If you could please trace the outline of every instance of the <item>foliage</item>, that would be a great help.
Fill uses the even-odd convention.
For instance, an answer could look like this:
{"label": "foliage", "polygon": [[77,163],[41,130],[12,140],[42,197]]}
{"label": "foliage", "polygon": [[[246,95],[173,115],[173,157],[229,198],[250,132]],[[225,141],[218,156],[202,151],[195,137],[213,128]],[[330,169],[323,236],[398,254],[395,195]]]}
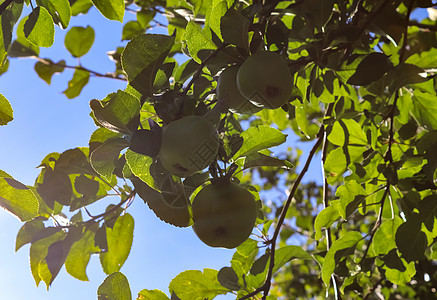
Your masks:
{"label": "foliage", "polygon": [[[323,298],[327,295],[357,299],[389,298],[430,299],[435,295],[437,283],[436,244],[437,218],[437,116],[436,88],[437,46],[435,8],[430,0],[341,1],[329,0],[286,1],[178,0],[36,0],[3,0],[0,6],[0,74],[7,71],[9,60],[18,57],[34,57],[36,73],[49,84],[53,75],[72,68],[75,72],[64,93],[69,98],[76,98],[94,75],[127,81],[126,89],[113,92],[103,99],[90,101],[91,113],[97,128],[90,138],[89,147],[48,154],[40,163],[41,172],[33,186],[26,186],[0,170],[0,205],[25,223],[17,234],[16,250],[30,242],[30,267],[36,283],[52,284],[64,264],[69,275],[87,281],[86,268],[91,255],[99,255],[103,270],[108,276],[98,290],[99,299],[132,299],[127,278],[119,272],[132,247],[134,220],[127,211],[136,196],[141,197],[162,221],[177,226],[191,226],[191,200],[211,178],[226,177],[246,187],[257,199],[259,211],[256,225],[263,236],[253,235],[236,249],[230,264],[219,270],[188,270],[177,275],[170,284],[171,299],[211,299],[220,294],[234,293],[238,299],[268,299]],[[253,114],[235,114],[225,109],[215,90],[220,72],[228,66],[239,66],[259,49],[275,52],[285,60],[293,77],[291,98],[280,108],[262,110]],[[158,161],[163,126],[188,115],[203,116],[215,124],[221,139],[218,154],[208,169],[183,178],[168,173]],[[128,40],[126,47],[116,49],[110,54],[116,65],[113,73],[101,74],[81,66],[67,66],[63,60],[57,62],[39,56],[39,47],[51,47],[55,37],[54,25],[67,30],[65,46],[74,58],[86,55],[95,40],[93,27],[68,27],[71,17],[87,13],[93,5],[108,19],[122,22],[125,10],[136,11],[137,20],[124,23],[122,40]],[[294,148],[275,154],[269,148],[287,144],[286,133],[291,131],[312,146],[308,154]],[[114,193],[120,200],[98,215],[82,217],[86,207]],[[317,152],[322,152],[323,182],[315,182],[304,177]],[[7,99],[0,93],[0,126],[13,121],[13,111]],[[170,299],[162,291],[142,290],[136,299]],[[419,22],[412,20],[411,13],[427,7],[431,16]],[[148,34],[147,29],[159,25],[168,27],[168,35]],[[24,4],[32,6],[31,14],[21,17]],[[185,60],[176,59],[176,54],[185,54]]]}

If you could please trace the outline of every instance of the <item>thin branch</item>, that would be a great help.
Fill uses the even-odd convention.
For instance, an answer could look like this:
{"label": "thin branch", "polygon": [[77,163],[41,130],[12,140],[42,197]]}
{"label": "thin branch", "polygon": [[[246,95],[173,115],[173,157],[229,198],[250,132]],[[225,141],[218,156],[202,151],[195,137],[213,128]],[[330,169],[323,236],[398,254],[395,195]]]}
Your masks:
{"label": "thin branch", "polygon": [[213,58],[227,46],[227,44],[223,43],[216,49],[205,58],[201,63],[198,69],[191,79],[187,86],[185,87],[182,93],[182,95],[186,95],[188,91],[194,83],[200,76],[204,67],[205,67],[208,61]]}
{"label": "thin branch", "polygon": [[317,135],[317,141],[313,146],[309,154],[305,164],[301,172],[295,181],[291,189],[290,193],[286,202],[282,210],[274,232],[273,236],[270,240],[271,245],[270,260],[269,267],[266,280],[262,286],[258,288],[254,291],[238,299],[241,300],[248,299],[256,295],[261,292],[263,292],[263,298],[261,299],[266,299],[270,289],[273,274],[273,270],[275,263],[274,256],[275,258],[275,252],[276,242],[278,237],[287,212],[290,206],[296,192],[299,186],[301,181],[308,170],[310,164],[315,154],[319,147],[322,143],[324,135],[324,125],[322,125]]}
{"label": "thin branch", "polygon": [[377,229],[379,228],[382,222],[382,216],[384,208],[385,199],[389,193],[390,187],[390,183],[387,183],[384,193],[381,200],[381,204],[375,224],[371,231],[369,240],[366,248],[362,258],[361,259],[361,263],[365,259],[370,248],[370,246],[372,242]]}
{"label": "thin branch", "polygon": [[104,74],[91,70],[81,66],[76,66],[62,65],[43,58],[37,57],[35,55],[35,59],[47,65],[54,66],[59,66],[64,68],[78,70],[82,70],[88,72],[93,75],[97,77],[115,79],[125,81],[127,81],[126,78],[120,77],[110,73]]}
{"label": "thin branch", "polygon": [[[393,163],[392,151],[392,145],[394,141],[394,115],[397,104],[397,103],[399,96],[399,88],[395,93],[393,105],[390,114],[390,122],[389,137],[388,150],[385,156],[385,160],[388,161],[387,160],[391,163]],[[403,35],[403,42],[399,55],[399,65],[403,62],[405,54],[405,50],[408,44],[408,26],[405,26],[405,27]],[[408,9],[406,19],[406,24],[408,24],[415,1],[411,1],[409,6]]]}
{"label": "thin branch", "polygon": [[[328,184],[329,186],[326,176],[322,170],[323,181],[323,207],[326,208],[329,206],[328,191],[329,191]],[[331,279],[332,283],[335,293],[335,300],[341,300],[340,285],[336,276],[332,273]],[[323,135],[322,158],[322,169],[323,171],[327,155],[327,150],[329,142],[328,142],[326,133],[325,131]],[[329,226],[326,230],[326,246],[328,252],[332,244],[331,229]],[[327,109],[326,114],[327,116],[331,115],[333,108],[333,103],[330,103]]]}
{"label": "thin branch", "polygon": [[5,0],[4,2],[0,4],[0,17],[3,13],[7,8],[14,0]]}
{"label": "thin branch", "polygon": [[414,26],[419,28],[424,29],[431,31],[437,31],[437,24],[426,24],[420,23],[416,21],[412,20],[411,19],[408,23],[408,26]]}

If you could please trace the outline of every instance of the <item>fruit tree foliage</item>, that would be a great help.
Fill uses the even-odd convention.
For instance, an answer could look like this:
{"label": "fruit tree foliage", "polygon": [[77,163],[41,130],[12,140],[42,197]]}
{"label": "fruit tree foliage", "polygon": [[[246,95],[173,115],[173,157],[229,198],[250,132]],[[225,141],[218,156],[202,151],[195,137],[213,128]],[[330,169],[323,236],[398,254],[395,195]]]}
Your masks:
{"label": "fruit tree foliage", "polygon": [[[0,5],[0,74],[7,71],[10,60],[19,57],[35,58],[35,72],[50,85],[53,74],[75,69],[64,95],[74,99],[96,75],[126,81],[126,88],[112,93],[102,100],[90,99],[90,115],[97,126],[87,146],[48,154],[42,161],[34,186],[26,186],[0,169],[0,205],[24,223],[17,235],[16,250],[30,243],[30,268],[36,283],[52,284],[63,265],[70,276],[87,281],[86,269],[91,255],[98,255],[104,272],[108,275],[97,291],[100,299],[132,299],[132,292],[139,299],[211,299],[218,295],[232,293],[236,299],[343,299],[430,299],[435,297],[437,284],[437,170],[437,103],[436,86],[437,54],[437,10],[432,0],[297,0],[291,1],[261,0],[1,0]],[[133,238],[134,219],[129,213],[129,204],[142,199],[158,218],[172,226],[186,227],[195,224],[190,203],[205,185],[224,180],[236,185],[256,201],[256,228],[251,236],[237,247],[230,263],[219,270],[208,269],[183,271],[170,282],[168,291],[148,290],[130,291],[128,279],[119,271],[129,254]],[[67,31],[64,46],[76,59],[86,55],[95,40],[93,27],[69,26],[70,19],[87,12],[94,6],[107,19],[122,22],[126,10],[136,13],[136,20],[124,23],[121,39],[129,42],[109,54],[114,62],[114,70],[103,75],[80,65],[67,66],[64,60],[56,61],[38,55],[40,47],[51,47],[55,38],[55,25]],[[178,143],[186,150],[162,149],[163,132],[170,131],[168,125],[194,115],[210,125],[212,150],[204,164],[196,164],[189,155],[195,139]],[[116,192],[120,199],[96,216],[86,215],[87,207]],[[195,129],[185,121],[170,135],[169,145],[185,134],[195,131],[201,136],[210,132],[205,128]],[[0,94],[0,126],[13,121],[13,109],[6,98]],[[315,181],[306,174],[310,163],[323,163],[322,182]],[[296,135],[310,146],[305,152],[289,143],[285,133]],[[154,26],[166,26],[168,34],[151,34],[147,31]],[[241,102],[252,100],[244,108],[229,102],[233,95]],[[427,17],[419,21],[412,18],[417,11],[428,12]],[[223,70],[228,70],[220,81],[220,92],[216,93],[217,81]],[[252,99],[252,91],[259,88],[262,99]],[[265,98],[281,95],[279,102],[269,103]],[[57,220],[61,216],[70,220],[62,226]],[[24,6],[31,6],[29,15],[22,14]],[[256,57],[276,57],[270,63]],[[282,153],[269,148],[284,145]]]}

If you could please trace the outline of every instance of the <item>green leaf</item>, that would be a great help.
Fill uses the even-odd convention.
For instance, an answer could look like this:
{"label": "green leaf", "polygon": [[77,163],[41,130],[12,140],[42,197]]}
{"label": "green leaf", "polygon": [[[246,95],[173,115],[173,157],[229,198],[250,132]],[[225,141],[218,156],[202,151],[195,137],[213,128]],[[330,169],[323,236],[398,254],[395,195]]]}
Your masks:
{"label": "green leaf", "polygon": [[17,1],[12,1],[4,10],[0,17],[0,67],[4,63],[7,52],[12,40],[12,36],[13,28],[15,24],[18,20],[21,15],[23,7],[23,2]]}
{"label": "green leaf", "polygon": [[50,167],[46,167],[44,171],[43,181],[37,185],[37,191],[48,207],[54,209],[55,201],[63,205],[70,205],[73,194],[71,181],[67,173],[61,170],[57,171],[53,171]]}
{"label": "green leaf", "polygon": [[138,294],[137,300],[170,300],[167,296],[166,294],[159,290],[152,290],[142,289]]}
{"label": "green leaf", "polygon": [[424,254],[427,247],[427,240],[426,235],[421,229],[422,223],[419,214],[414,213],[409,216],[407,221],[399,226],[396,232],[395,238],[397,247],[402,254],[402,258],[409,262],[420,260],[425,258]]}
{"label": "green leaf", "polygon": [[212,299],[218,295],[225,294],[230,290],[221,286],[217,279],[218,271],[210,269],[204,269],[203,273],[197,270],[191,270],[185,271],[176,276],[171,282],[169,286],[170,293],[175,293],[179,299],[184,300],[197,300]]}
{"label": "green leaf", "polygon": [[43,220],[35,219],[25,223],[20,229],[17,235],[16,240],[15,251],[18,251],[22,246],[31,242],[36,235],[44,229],[44,225],[42,221]]}
{"label": "green leaf", "polygon": [[53,45],[54,39],[54,29],[53,20],[46,8],[38,5],[31,13],[26,21],[24,25],[24,31],[26,39],[31,43],[37,46],[42,47],[49,47]]}
{"label": "green leaf", "polygon": [[[330,227],[340,216],[340,214],[335,205],[334,206],[331,200],[331,205],[323,209],[317,216],[314,223],[314,227],[316,232],[315,237],[316,241],[321,239],[323,235],[322,233],[322,229],[326,229]],[[339,201],[337,200],[333,200],[337,202]]]}
{"label": "green leaf", "polygon": [[247,239],[244,243],[237,247],[231,261],[231,265],[234,271],[235,271],[239,278],[241,278],[247,274],[251,269],[259,250],[257,246],[257,242],[251,239]]}
{"label": "green leaf", "polygon": [[192,21],[187,24],[186,29],[185,36],[184,40],[186,41],[188,49],[190,55],[196,62],[201,63],[201,60],[199,56],[204,57],[208,50],[213,50],[217,48],[215,44],[212,42],[211,35],[198,24]]}
{"label": "green leaf", "polygon": [[419,203],[418,208],[419,212],[419,216],[423,223],[429,231],[433,231],[434,226],[435,226],[437,215],[437,196],[435,195],[431,195],[426,197],[421,201]]}
{"label": "green leaf", "polygon": [[190,225],[191,219],[188,203],[189,201],[185,195],[185,191],[182,186],[171,181],[167,181],[169,188],[163,189],[163,193],[161,193],[151,187],[144,182],[135,177],[131,178],[131,180],[137,193],[155,214],[158,218],[167,223],[180,227],[186,227]]}
{"label": "green leaf", "polygon": [[287,169],[291,169],[293,166],[293,164],[287,160],[283,160],[279,159],[260,153],[256,152],[248,155],[245,160],[243,169],[246,169],[255,167],[266,166],[281,167]]}
{"label": "green leaf", "polygon": [[325,170],[324,171],[329,184],[334,184],[344,173],[348,168],[351,163],[356,162],[360,158],[361,158],[363,153],[367,148],[359,146],[350,146],[348,147],[341,147],[329,152],[324,165]]}
{"label": "green leaf", "polygon": [[91,164],[95,171],[108,180],[111,178],[121,151],[130,145],[124,138],[114,138],[106,141],[100,146],[92,152],[90,158]]}
{"label": "green leaf", "polygon": [[234,155],[234,159],[235,158],[246,156],[250,154],[255,153],[261,150],[280,145],[286,141],[287,135],[276,129],[266,125],[259,125],[261,126],[251,127],[240,134],[243,139],[243,144],[239,151]]}
{"label": "green leaf", "polygon": [[151,157],[144,155],[136,153],[128,149],[126,152],[126,161],[129,167],[133,174],[150,186],[152,187],[156,186],[154,180],[150,172],[150,167],[153,161]]}
{"label": "green leaf", "polygon": [[130,214],[126,213],[118,218],[114,225],[112,229],[107,227],[106,232],[108,247],[108,251],[106,252],[100,253],[100,260],[103,270],[106,274],[110,274],[116,272],[118,272],[126,260],[130,252],[132,244],[133,239],[134,219]]}
{"label": "green leaf", "polygon": [[248,37],[248,33],[250,22],[249,20],[234,9],[229,9],[226,13],[221,19],[220,28],[221,34],[225,43],[233,44],[243,49],[248,50],[249,48]]}
{"label": "green leaf", "polygon": [[1,94],[0,95],[0,125],[5,125],[9,123],[9,122],[13,120],[13,111],[12,107],[7,99]]}
{"label": "green leaf", "polygon": [[100,101],[95,99],[90,101],[90,106],[93,111],[94,116],[100,125],[112,131],[121,133],[130,134],[137,130],[141,105],[140,101],[135,97],[130,94],[120,90],[118,92],[109,94],[104,100]]}
{"label": "green leaf", "polygon": [[238,281],[238,277],[234,270],[230,267],[222,267],[218,273],[217,278],[218,282],[224,287],[228,289],[233,291],[237,291],[241,288]]}
{"label": "green leaf", "polygon": [[62,92],[68,97],[66,98],[72,99],[80,95],[81,92],[84,86],[88,83],[90,75],[91,74],[87,71],[80,69],[76,69],[74,73],[73,78],[69,81],[67,89]]}
{"label": "green leaf", "polygon": [[336,194],[340,199],[339,206],[338,204],[337,208],[341,216],[345,220],[349,219],[348,218],[357,208],[365,199],[366,192],[362,186],[354,180],[348,181],[337,189]]}
{"label": "green leaf", "polygon": [[309,253],[302,249],[302,247],[293,245],[288,245],[290,246],[285,246],[280,248],[275,251],[275,264],[273,269],[273,273],[277,272],[278,270],[288,262],[294,259],[312,259],[311,255]]}
{"label": "green leaf", "polygon": [[420,124],[425,126],[430,129],[437,130],[437,105],[436,96],[432,94],[419,91],[415,89],[413,97],[413,113]]}
{"label": "green leaf", "polygon": [[215,1],[212,1],[211,6],[211,7],[208,11],[206,18],[207,22],[205,22],[205,27],[209,27],[220,39],[223,39],[222,34],[220,29],[221,19],[226,12],[227,12],[228,8],[227,2],[224,0],[219,0]]}
{"label": "green leaf", "polygon": [[122,40],[129,40],[140,34],[144,33],[146,29],[142,24],[137,21],[128,21],[123,27],[122,36]]}
{"label": "green leaf", "polygon": [[404,259],[401,258],[401,262],[405,265],[405,270],[401,271],[397,269],[384,266],[385,272],[385,277],[391,282],[398,285],[403,286],[404,286],[412,281],[411,280],[416,273],[416,267],[414,262],[407,263]]}
{"label": "green leaf", "polygon": [[334,272],[336,266],[339,262],[342,257],[336,255],[339,251],[347,249],[354,248],[358,242],[363,238],[360,233],[356,231],[351,231],[346,233],[340,238],[334,242],[329,250],[326,255],[322,266],[321,275],[322,279],[328,287],[331,277]]}
{"label": "green leaf", "polygon": [[387,75],[388,80],[390,80],[390,91],[393,92],[406,85],[411,84],[415,84],[424,82],[428,80],[426,72],[421,68],[415,65],[404,63],[398,65],[391,71]]}
{"label": "green leaf", "polygon": [[384,222],[382,224],[376,232],[373,240],[372,245],[375,255],[388,254],[392,249],[396,248],[395,237],[396,232],[398,228],[403,222],[401,218],[395,215],[395,218]]}
{"label": "green leaf", "polygon": [[31,271],[37,286],[43,280],[47,280],[44,282],[49,282],[52,277],[46,263],[45,259],[47,255],[49,246],[53,244],[54,242],[62,240],[66,235],[64,231],[59,231],[54,234],[50,235],[35,242],[32,242],[29,253]]}
{"label": "green leaf", "polygon": [[91,254],[97,253],[99,252],[99,248],[95,246],[95,232],[91,230],[86,230],[82,238],[78,241],[72,246],[65,262],[65,267],[67,272],[72,276],[80,280],[88,281],[88,277],[86,273],[86,268],[90,260]]}
{"label": "green leaf", "polygon": [[34,68],[39,77],[45,81],[46,83],[50,85],[52,76],[56,73],[60,73],[64,71],[65,64],[65,60],[60,60],[59,62],[55,63],[49,59],[45,59],[48,63],[43,62],[39,61],[35,64]]}
{"label": "green leaf", "polygon": [[91,7],[93,6],[93,3],[90,1],[92,0],[76,0],[71,6],[71,12],[72,16],[75,16],[82,13],[82,14],[86,14]]}
{"label": "green leaf", "polygon": [[130,85],[143,94],[147,96],[151,96],[153,91],[153,86],[156,74],[164,60],[174,44],[174,36],[170,36],[154,34],[144,34],[135,37],[127,44],[121,55],[121,62],[123,69],[127,75]]}
{"label": "green leaf", "polygon": [[333,126],[331,131],[328,136],[328,140],[335,145],[339,146],[350,145],[367,145],[367,139],[366,135],[363,130],[363,129],[355,120],[351,119],[341,119],[343,120],[336,121]]}
{"label": "green leaf", "polygon": [[71,14],[70,4],[68,0],[37,0],[38,5],[40,5],[46,8],[50,14],[52,18],[54,23],[60,25],[63,29],[67,28],[70,20]]}
{"label": "green leaf", "polygon": [[392,63],[390,62],[389,57],[384,54],[375,52],[371,53],[362,60],[357,67],[355,73],[348,79],[347,83],[353,85],[358,85],[362,86],[367,85],[379,79],[380,78],[393,67]]}
{"label": "green leaf", "polygon": [[35,195],[28,187],[12,178],[4,177],[0,177],[0,206],[4,209],[20,219],[21,221],[25,221],[33,219],[38,213],[39,208],[39,204],[38,200]]}
{"label": "green leaf", "polygon": [[75,26],[70,29],[65,36],[64,42],[65,46],[72,56],[77,58],[82,56],[86,54],[91,48],[94,42],[95,37],[95,33],[93,28],[89,26],[83,27]]}
{"label": "green leaf", "polygon": [[114,20],[117,21],[122,22],[123,20],[125,9],[125,5],[124,0],[92,0],[93,3],[96,8],[100,11],[103,16],[110,20]]}
{"label": "green leaf", "polygon": [[70,250],[73,244],[81,237],[82,233],[82,228],[71,226],[65,238],[65,239],[52,243],[48,248],[47,254],[45,258],[48,270],[50,274],[44,272],[41,277],[48,287],[52,284],[57,275],[64,264]]}
{"label": "green leaf", "polygon": [[99,287],[97,292],[99,300],[131,300],[132,296],[128,280],[123,274],[119,272],[115,272],[106,277],[106,278],[103,282]]}

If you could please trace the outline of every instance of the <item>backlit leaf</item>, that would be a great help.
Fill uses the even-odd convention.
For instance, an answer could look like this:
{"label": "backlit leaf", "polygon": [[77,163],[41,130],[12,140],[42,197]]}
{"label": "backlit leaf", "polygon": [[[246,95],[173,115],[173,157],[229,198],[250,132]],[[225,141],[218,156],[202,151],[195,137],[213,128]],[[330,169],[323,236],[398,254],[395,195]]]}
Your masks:
{"label": "backlit leaf", "polygon": [[261,150],[280,145],[286,141],[287,136],[278,130],[269,126],[263,125],[259,125],[261,126],[251,127],[240,134],[243,139],[243,144],[239,151],[233,156],[236,158],[246,156],[250,154],[255,153]]}
{"label": "backlit leaf", "polygon": [[103,282],[99,287],[97,292],[98,296],[98,300],[131,300],[132,296],[128,280],[122,273],[118,272],[114,272],[105,278]]}
{"label": "backlit leaf", "polygon": [[38,213],[39,207],[39,203],[35,195],[28,187],[14,179],[5,177],[0,177],[0,206],[7,211],[17,217],[22,221],[26,221],[30,220],[35,217]]}
{"label": "backlit leaf", "polygon": [[325,257],[322,267],[321,273],[322,279],[327,286],[328,286],[336,266],[339,262],[342,257],[337,257],[336,254],[338,251],[350,248],[355,247],[358,242],[363,238],[360,233],[356,231],[351,231],[346,233],[340,238],[334,242]]}
{"label": "backlit leaf", "polygon": [[68,83],[68,85],[67,89],[63,91],[67,98],[72,99],[80,95],[81,92],[83,88],[88,82],[90,77],[90,73],[87,71],[83,70],[79,68],[75,70],[73,77]]}
{"label": "backlit leaf", "polygon": [[71,14],[70,4],[68,0],[37,0],[37,3],[42,6],[45,7],[52,17],[54,23],[60,25],[62,29],[63,28],[67,28],[70,20]]}
{"label": "backlit leaf", "polygon": [[129,84],[144,95],[152,96],[153,86],[155,79],[156,73],[172,47],[174,42],[174,36],[170,36],[154,34],[144,34],[135,37],[127,44],[121,56],[121,62],[123,69],[127,75]]}
{"label": "backlit leaf", "polygon": [[127,258],[130,252],[133,240],[134,220],[130,214],[126,213],[118,218],[114,225],[112,229],[110,228],[106,228],[106,232],[108,247],[108,251],[106,252],[100,253],[100,260],[103,270],[106,274],[110,274],[116,272],[118,272],[123,265]]}
{"label": "backlit leaf", "polygon": [[41,6],[37,6],[31,13],[26,21],[24,25],[24,31],[26,39],[31,43],[37,46],[42,47],[49,47],[53,45],[54,39],[54,27],[53,20],[46,8]]}
{"label": "backlit leaf", "polygon": [[8,100],[1,94],[0,95],[0,125],[5,125],[9,123],[9,122],[13,120],[13,110]]}
{"label": "backlit leaf", "polygon": [[122,22],[123,20],[125,9],[125,5],[124,0],[91,0],[95,6],[101,13],[103,16],[110,20],[113,20]]}
{"label": "backlit leaf", "polygon": [[229,290],[221,285],[220,284],[217,279],[218,271],[210,269],[204,269],[203,273],[197,270],[191,270],[185,271],[177,275],[171,282],[169,286],[170,292],[174,293],[182,300],[197,300],[212,299],[218,295],[222,294],[226,294]]}
{"label": "backlit leaf", "polygon": [[73,57],[80,57],[86,54],[91,48],[94,42],[95,36],[94,30],[91,26],[83,27],[75,26],[70,29],[65,36],[64,43],[67,50],[71,53]]}

